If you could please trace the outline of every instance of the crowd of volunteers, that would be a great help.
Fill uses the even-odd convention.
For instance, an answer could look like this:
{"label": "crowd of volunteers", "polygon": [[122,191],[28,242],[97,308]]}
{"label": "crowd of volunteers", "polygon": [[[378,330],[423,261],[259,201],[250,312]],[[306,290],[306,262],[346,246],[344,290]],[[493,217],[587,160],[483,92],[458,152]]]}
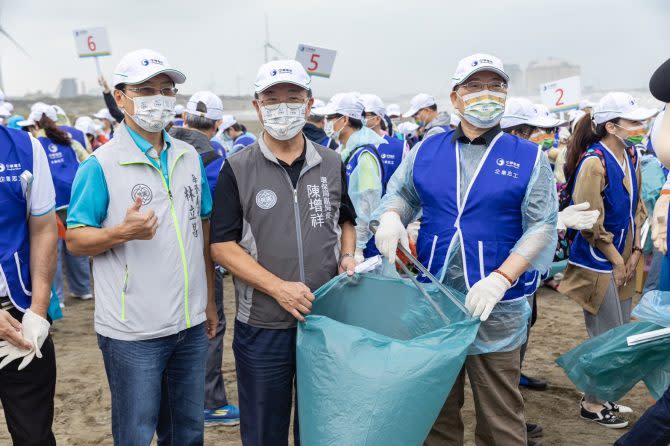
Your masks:
{"label": "crowd of volunteers", "polygon": [[[399,244],[411,251],[431,274],[465,296],[464,307],[482,323],[470,353],[424,444],[430,446],[464,444],[465,375],[470,380],[476,416],[474,436],[477,445],[538,445],[543,427],[525,418],[521,387],[541,391],[549,388],[546,379],[523,374],[522,366],[538,311],[536,295],[540,286],[554,287],[583,307],[585,331],[592,338],[630,321],[638,269],[647,269],[645,290],[670,289],[670,270],[665,263],[670,185],[664,187],[670,163],[670,120],[623,92],[609,92],[595,103],[584,101],[564,119],[526,98],[508,96],[509,76],[499,58],[484,53],[467,56],[458,63],[451,79],[450,104],[438,104],[429,93],[416,94],[405,111],[373,94],[340,92],[325,102],[315,98],[310,77],[296,60],[275,60],[259,67],[251,102],[263,131],[256,136],[226,110],[221,98],[209,91],[197,91],[183,104],[177,104],[178,90],[187,78],[160,53],[146,49],[126,53],[114,71],[111,84],[100,78],[105,108],[73,121],[60,106],[37,102],[25,116],[15,115],[11,104],[0,97],[0,223],[4,230],[0,247],[0,398],[14,445],[55,445],[53,430],[56,365],[50,325],[67,311],[68,299],[95,299],[95,328],[111,395],[111,430],[115,445],[149,445],[155,435],[159,445],[201,445],[206,424],[239,425],[244,446],[287,446],[292,425],[294,444],[300,444],[296,399],[296,328],[310,312],[315,290],[339,274],[354,275],[356,266],[378,254],[394,264]],[[666,394],[616,445],[670,445],[670,394]],[[230,403],[222,374],[223,338],[227,327],[223,305],[224,275],[232,275],[236,302],[233,343],[239,407]],[[605,428],[626,428],[631,407],[586,393],[569,414]]]}

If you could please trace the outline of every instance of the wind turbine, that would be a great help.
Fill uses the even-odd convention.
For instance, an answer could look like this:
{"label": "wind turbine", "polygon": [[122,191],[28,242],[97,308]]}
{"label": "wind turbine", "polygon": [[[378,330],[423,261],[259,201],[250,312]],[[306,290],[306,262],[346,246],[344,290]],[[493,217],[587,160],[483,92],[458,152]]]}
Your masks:
{"label": "wind turbine", "polygon": [[285,58],[287,57],[276,47],[270,43],[269,36],[268,19],[266,13],[265,18],[265,36],[264,51],[264,55],[265,63],[269,62],[268,55],[268,49],[272,50],[279,55]]}
{"label": "wind turbine", "polygon": [[[9,34],[2,25],[0,20],[0,34],[4,35],[8,40],[22,52],[27,56],[30,56],[28,52]],[[0,65],[0,90],[4,90],[4,86],[2,80],[1,63]],[[5,3],[0,3],[0,18],[2,14],[2,5]]]}

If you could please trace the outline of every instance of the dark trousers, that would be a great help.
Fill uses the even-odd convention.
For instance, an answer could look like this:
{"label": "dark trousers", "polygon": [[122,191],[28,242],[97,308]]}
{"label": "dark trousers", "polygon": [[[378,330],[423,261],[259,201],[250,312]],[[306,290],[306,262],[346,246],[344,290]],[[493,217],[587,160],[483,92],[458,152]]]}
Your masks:
{"label": "dark trousers", "polygon": [[522,345],[520,351],[520,361],[522,366],[527,349],[530,337],[531,328],[537,320],[537,292],[528,297],[529,304],[532,309],[532,314],[530,323],[527,326],[527,337],[526,341]]}
{"label": "dark trousers", "polygon": [[[11,436],[13,444],[17,446],[55,446],[56,442],[52,429],[52,425],[54,413],[54,401],[56,378],[56,366],[54,345],[50,335],[45,341],[41,349],[43,357],[39,358],[35,357],[27,367],[21,371],[16,370],[22,360],[16,360],[0,370],[0,400],[4,409],[7,426]],[[18,320],[22,320],[22,313],[13,309],[10,313]]]}
{"label": "dark trousers", "polygon": [[655,405],[649,408],[635,424],[632,429],[620,438],[615,444],[615,446],[667,446],[670,442],[670,387]]}
{"label": "dark trousers", "polygon": [[205,372],[205,409],[216,409],[223,406],[228,405],[228,401],[222,372],[221,368],[223,359],[223,344],[226,327],[226,323],[223,300],[224,295],[223,284],[223,273],[217,268],[215,271],[215,280],[214,285],[215,297],[218,319],[216,334],[209,342],[206,367]]}
{"label": "dark trousers", "polygon": [[[236,320],[233,344],[233,350],[235,355],[240,409],[240,429],[243,446],[287,446],[291,416],[291,410],[294,393],[296,364],[296,328],[286,329],[267,329],[255,327]],[[300,446],[296,406],[294,417],[294,441],[296,446]]]}

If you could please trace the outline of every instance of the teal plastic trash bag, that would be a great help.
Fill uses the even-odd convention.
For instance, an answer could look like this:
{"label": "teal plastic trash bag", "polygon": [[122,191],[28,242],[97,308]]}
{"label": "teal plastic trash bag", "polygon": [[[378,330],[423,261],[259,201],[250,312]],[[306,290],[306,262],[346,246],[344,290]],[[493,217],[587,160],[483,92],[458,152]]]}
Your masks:
{"label": "teal plastic trash bag", "polygon": [[602,399],[613,401],[618,400],[640,381],[644,381],[654,397],[658,400],[670,383],[667,379],[670,375],[670,337],[664,338],[628,347],[626,338],[630,336],[662,328],[661,326],[648,322],[633,322],[610,330],[585,342],[561,356],[556,361],[579,390],[593,394]]}
{"label": "teal plastic trash bag", "polygon": [[645,294],[638,305],[634,309],[632,313],[633,316],[641,321],[650,322],[666,327],[670,327],[670,292],[654,290],[646,293]]}
{"label": "teal plastic trash bag", "polygon": [[405,279],[384,277],[376,274],[363,274],[350,278],[345,275],[338,276],[316,291],[311,314],[298,326],[297,343],[297,393],[301,443],[310,446],[418,446],[423,443],[439,413],[463,365],[468,347],[473,342],[480,322],[466,315],[438,290],[428,284],[424,288],[450,321],[445,322],[414,285]]}
{"label": "teal plastic trash bag", "polygon": [[63,318],[63,315],[59,300],[54,288],[52,286],[49,306],[47,312],[52,321],[55,321]]}

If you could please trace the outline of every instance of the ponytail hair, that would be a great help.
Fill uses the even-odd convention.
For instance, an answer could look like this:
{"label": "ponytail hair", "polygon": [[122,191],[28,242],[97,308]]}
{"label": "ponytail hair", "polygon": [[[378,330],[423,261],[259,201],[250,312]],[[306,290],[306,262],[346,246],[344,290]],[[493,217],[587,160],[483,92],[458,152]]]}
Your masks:
{"label": "ponytail hair", "polygon": [[566,162],[564,168],[565,179],[572,177],[576,171],[579,162],[582,155],[587,149],[607,135],[605,125],[609,122],[617,123],[620,119],[618,118],[597,125],[592,121],[591,116],[587,114],[577,121],[574,130],[567,143],[567,147]]}
{"label": "ponytail hair", "polygon": [[46,136],[54,142],[54,143],[64,145],[71,145],[71,139],[69,134],[63,130],[59,128],[55,122],[43,114],[41,119],[38,122],[39,127],[44,130]]}

